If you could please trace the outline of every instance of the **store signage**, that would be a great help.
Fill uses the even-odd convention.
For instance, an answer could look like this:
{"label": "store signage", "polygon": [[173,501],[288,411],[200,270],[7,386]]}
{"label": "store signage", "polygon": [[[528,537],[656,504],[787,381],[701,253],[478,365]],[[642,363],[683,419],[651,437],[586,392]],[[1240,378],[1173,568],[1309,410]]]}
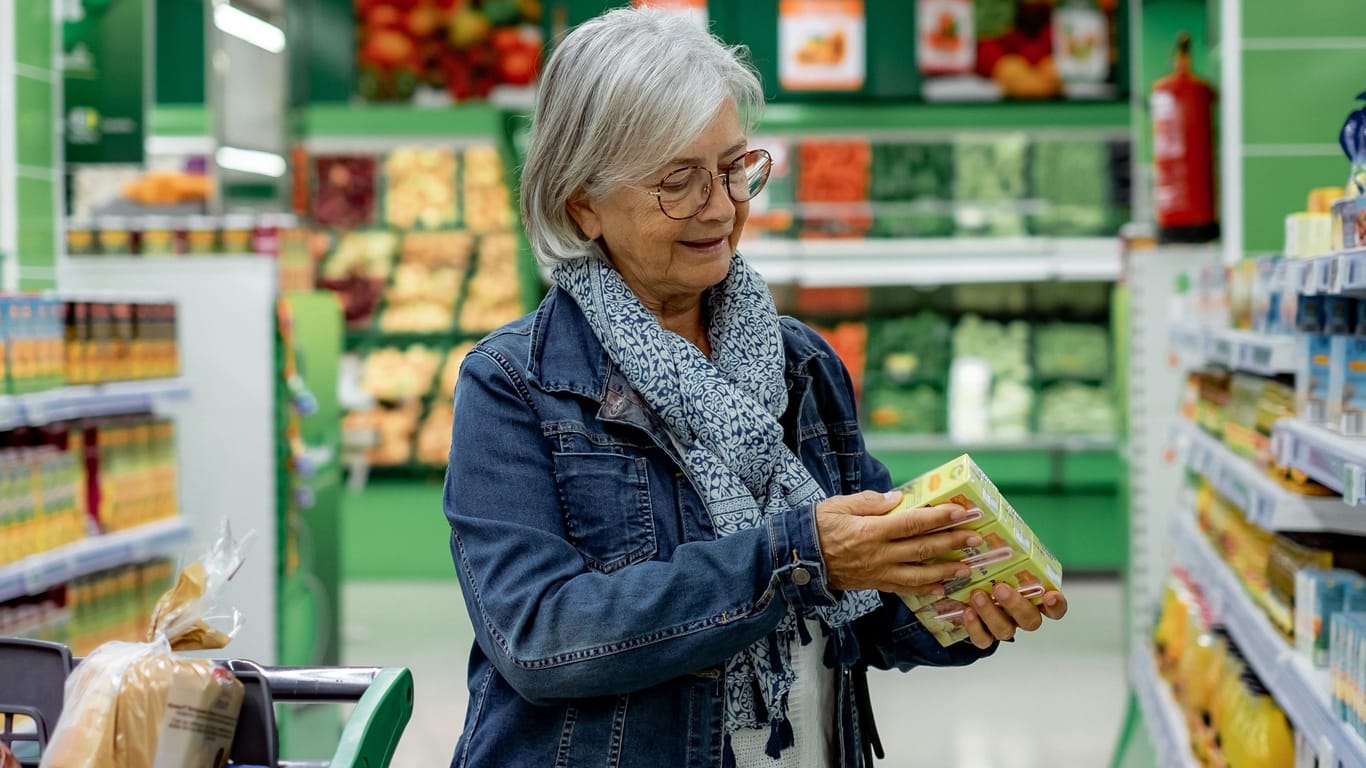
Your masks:
{"label": "store signage", "polygon": [[789,91],[850,91],[862,89],[866,78],[866,36],[864,0],[781,0],[779,6],[779,77],[782,88]]}
{"label": "store signage", "polygon": [[140,164],[144,158],[145,119],[147,106],[146,0],[63,0],[61,4],[63,26],[62,68],[64,79],[64,118],[65,158],[68,163],[107,163]]}
{"label": "store signage", "polygon": [[694,21],[703,29],[708,29],[709,19],[706,0],[634,0],[634,6],[639,7],[651,7],[681,16],[686,16]]}

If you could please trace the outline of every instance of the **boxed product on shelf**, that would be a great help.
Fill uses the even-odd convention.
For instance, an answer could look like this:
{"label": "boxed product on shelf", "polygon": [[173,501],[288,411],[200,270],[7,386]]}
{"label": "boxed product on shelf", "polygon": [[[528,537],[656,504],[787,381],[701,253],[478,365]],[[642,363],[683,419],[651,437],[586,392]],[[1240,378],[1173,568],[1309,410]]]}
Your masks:
{"label": "boxed product on shelf", "polygon": [[1328,666],[1330,662],[1330,629],[1335,615],[1366,610],[1366,577],[1353,570],[1326,568],[1304,568],[1295,573],[1294,581],[1295,599],[1294,622],[1295,650],[1313,665],[1320,667]]}
{"label": "boxed product on shelf", "polygon": [[65,358],[62,303],[56,298],[34,295],[0,295],[0,325],[3,329],[4,367],[6,375],[5,385],[7,393],[18,394],[47,390],[61,385],[64,381]]}
{"label": "boxed product on shelf", "polygon": [[945,583],[945,596],[902,595],[902,599],[940,643],[946,647],[968,637],[961,618],[975,590],[990,591],[993,584],[1004,583],[1020,591],[1023,596],[1038,603],[1046,591],[1061,589],[1062,567],[976,463],[966,454],[900,486],[904,498],[887,514],[894,514],[916,508],[947,503],[957,504],[977,515],[952,527],[962,526],[977,531],[984,541],[982,545],[949,552],[936,560],[947,562],[963,562],[971,568],[969,576]]}
{"label": "boxed product on shelf", "polygon": [[178,514],[178,474],[175,449],[175,427],[173,421],[142,416],[129,416],[73,425],[68,441],[76,437],[85,451],[87,482],[87,509],[101,532],[119,531],[156,521],[170,519]]}
{"label": "boxed product on shelf", "polygon": [[1366,703],[1366,612],[1344,612],[1333,615],[1331,620],[1329,662],[1330,692],[1333,710],[1339,719],[1360,736],[1366,738]]}
{"label": "boxed product on shelf", "polygon": [[1366,246],[1366,197],[1356,196],[1345,196],[1331,202],[1331,246],[1334,251],[1354,249]]}
{"label": "boxed product on shelf", "polygon": [[456,155],[454,150],[446,147],[422,147],[414,146],[396,149],[387,156],[384,162],[384,224],[401,229],[425,228],[433,229],[454,226],[460,219],[456,190]]}
{"label": "boxed product on shelf", "polygon": [[479,240],[473,274],[469,278],[459,320],[459,328],[466,333],[489,331],[515,319],[523,314],[520,283],[517,266],[517,241],[513,234],[507,232],[485,235]]}
{"label": "boxed product on shelf", "polygon": [[84,538],[87,532],[84,515],[85,505],[80,496],[84,474],[75,455],[48,446],[0,449],[0,566],[49,551]]}
{"label": "boxed product on shelf", "polygon": [[63,302],[64,350],[64,371],[67,384],[86,384],[174,377],[181,371],[178,341],[178,310],[173,302],[90,300],[74,295]]}

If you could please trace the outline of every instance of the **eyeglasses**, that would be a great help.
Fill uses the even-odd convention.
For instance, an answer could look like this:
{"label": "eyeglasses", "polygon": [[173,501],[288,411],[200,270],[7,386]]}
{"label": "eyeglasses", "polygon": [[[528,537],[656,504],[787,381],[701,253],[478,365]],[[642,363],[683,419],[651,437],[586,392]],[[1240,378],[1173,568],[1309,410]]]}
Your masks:
{"label": "eyeglasses", "polygon": [[711,197],[713,179],[723,178],[725,191],[736,204],[751,201],[765,186],[772,168],[772,157],[765,149],[754,149],[734,160],[721,174],[712,174],[709,169],[695,166],[678,169],[666,175],[654,191],[640,190],[657,198],[662,212],[671,219],[686,220],[699,214],[708,204]]}

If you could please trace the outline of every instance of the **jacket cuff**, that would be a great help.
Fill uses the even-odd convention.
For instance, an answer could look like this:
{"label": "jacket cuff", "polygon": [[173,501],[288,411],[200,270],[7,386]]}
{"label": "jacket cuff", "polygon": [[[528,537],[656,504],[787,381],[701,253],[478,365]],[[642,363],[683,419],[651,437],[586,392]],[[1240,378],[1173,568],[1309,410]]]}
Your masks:
{"label": "jacket cuff", "polygon": [[827,570],[820,550],[815,518],[815,504],[808,504],[788,510],[770,519],[774,579],[788,603],[800,607],[828,607],[837,604],[837,597],[827,583]]}

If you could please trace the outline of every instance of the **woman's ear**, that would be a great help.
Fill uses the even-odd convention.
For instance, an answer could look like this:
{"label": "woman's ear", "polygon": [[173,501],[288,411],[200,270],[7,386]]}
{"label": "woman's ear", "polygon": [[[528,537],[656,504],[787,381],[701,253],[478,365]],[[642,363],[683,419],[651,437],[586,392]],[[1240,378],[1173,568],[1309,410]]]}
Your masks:
{"label": "woman's ear", "polygon": [[589,240],[595,240],[601,237],[603,233],[600,217],[596,211],[592,201],[588,199],[586,195],[579,193],[572,197],[566,205],[568,213],[578,226],[582,234]]}

